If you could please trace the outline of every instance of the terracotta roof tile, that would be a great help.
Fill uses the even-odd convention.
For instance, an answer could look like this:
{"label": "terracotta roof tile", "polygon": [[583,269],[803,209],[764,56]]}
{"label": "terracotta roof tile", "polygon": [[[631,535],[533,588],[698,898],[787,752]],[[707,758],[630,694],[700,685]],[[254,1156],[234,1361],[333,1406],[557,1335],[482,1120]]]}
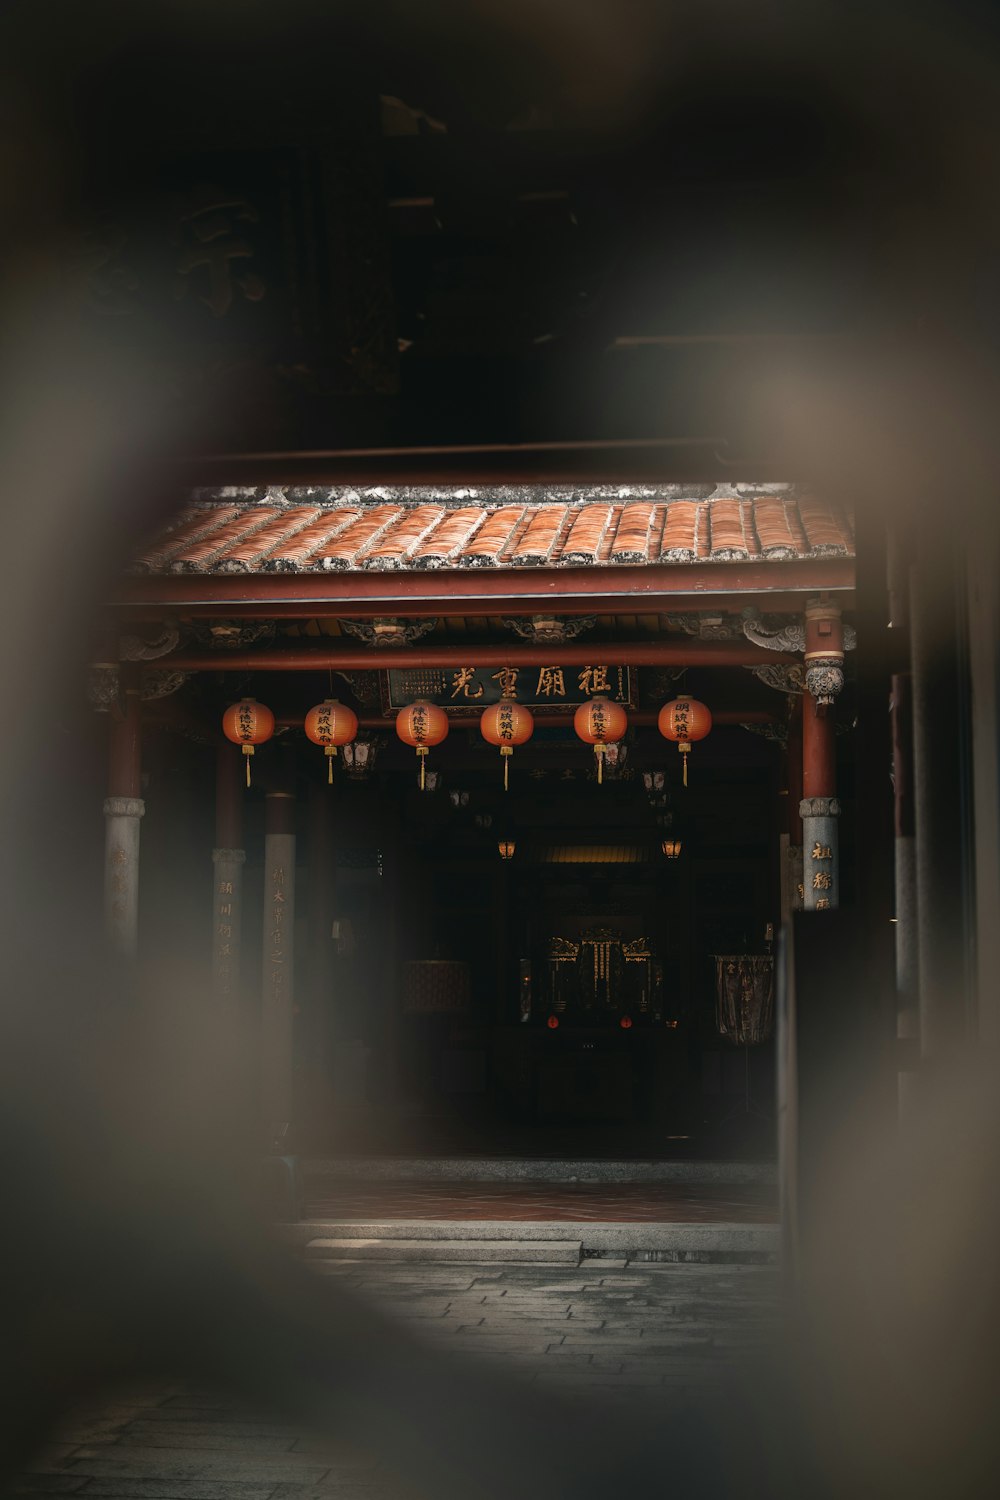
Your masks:
{"label": "terracotta roof tile", "polygon": [[265,571],[295,571],[301,568],[314,566],[317,558],[322,556],[324,546],[345,530],[358,513],[355,509],[338,508],[332,511],[324,510],[312,521],[273,548],[263,565]]}
{"label": "terracotta roof tile", "polygon": [[413,551],[412,555],[417,565],[432,568],[454,559],[467,547],[477,529],[483,525],[488,513],[477,507],[465,507],[458,510],[445,511],[444,518],[434,526]]}
{"label": "terracotta roof tile", "polygon": [[510,553],[510,562],[520,566],[538,566],[548,561],[567,518],[567,507],[559,505],[537,507],[529,520],[527,527]]}
{"label": "terracotta roof tile", "polygon": [[171,571],[208,571],[211,564],[211,571],[218,571],[215,565],[229,550],[261,529],[280,512],[270,507],[254,507],[248,510],[239,512],[230,520],[202,535],[200,539],[186,546],[172,558],[169,566]]}
{"label": "terracotta roof tile", "polygon": [[403,566],[416,547],[441,519],[446,514],[441,506],[416,506],[404,512],[402,518],[384,530],[374,543],[366,550],[363,562],[363,567],[387,570]]}
{"label": "terracotta roof tile", "polygon": [[650,530],[660,508],[648,502],[625,504],[619,518],[610,553],[612,561],[624,563],[645,563],[649,556],[649,542]]}
{"label": "terracotta roof tile", "polygon": [[676,489],[663,498],[574,500],[538,497],[529,505],[449,505],[439,491],[429,493],[426,502],[391,503],[350,492],[343,501],[315,500],[315,491],[303,492],[303,503],[291,503],[281,495],[211,504],[202,500],[183,511],[172,526],[143,546],[132,567],[140,572],[202,572],[368,570],[451,567],[581,567],[610,564],[681,564],[703,559],[716,562],[854,555],[850,517],[813,495],[796,498],[793,493],[719,494],[699,499],[676,496]]}
{"label": "terracotta roof tile", "polygon": [[602,543],[612,517],[613,511],[612,506],[595,504],[580,507],[570,521],[569,529],[559,553],[559,560],[564,563],[577,565],[592,564],[597,561]]}
{"label": "terracotta roof tile", "polygon": [[746,559],[748,553],[743,528],[743,519],[739,499],[717,499],[709,506],[703,507],[703,514],[709,525],[709,555],[714,559],[725,561]]}
{"label": "terracotta roof tile", "polygon": [[158,571],[186,546],[201,538],[238,514],[237,507],[206,507],[202,505],[193,505],[185,508],[168,531],[153,539],[135,558],[133,568],[137,571]]}
{"label": "terracotta roof tile", "polygon": [[754,521],[763,557],[775,559],[797,557],[807,549],[799,528],[793,529],[785,501],[779,497],[761,496],[753,502]]}
{"label": "terracotta roof tile", "polygon": [[255,529],[249,538],[229,548],[226,552],[216,559],[215,570],[222,573],[254,570],[257,565],[265,566],[270,553],[282,543],[289,541],[321,513],[314,507],[293,507],[262,527]]}
{"label": "terracotta roof tile", "polygon": [[395,505],[380,505],[370,508],[359,508],[353,522],[317,553],[324,568],[330,570],[348,569],[356,565],[363,550],[381,536],[395,520],[404,514],[403,508]]}
{"label": "terracotta roof tile", "polygon": [[462,566],[496,566],[501,556],[525,515],[525,508],[521,506],[508,506],[489,514],[471,542],[461,552],[458,561]]}
{"label": "terracotta roof tile", "polygon": [[697,526],[699,502],[678,500],[668,503],[661,545],[661,558],[666,561],[679,562],[693,560],[697,554]]}
{"label": "terracotta roof tile", "polygon": [[798,501],[798,510],[809,551],[815,555],[847,554],[853,551],[853,537],[850,532],[846,518],[836,514],[832,507],[810,496],[805,496]]}

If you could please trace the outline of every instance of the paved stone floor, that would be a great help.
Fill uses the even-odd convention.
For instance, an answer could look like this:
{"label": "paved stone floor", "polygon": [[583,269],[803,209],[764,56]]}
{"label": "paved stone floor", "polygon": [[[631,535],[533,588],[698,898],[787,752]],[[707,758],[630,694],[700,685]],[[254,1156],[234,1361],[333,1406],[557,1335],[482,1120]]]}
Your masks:
{"label": "paved stone floor", "polygon": [[453,1181],[448,1183],[392,1182],[363,1184],[315,1178],[307,1181],[306,1219],[425,1219],[600,1222],[769,1223],[778,1221],[777,1188],[766,1184],[586,1183]]}
{"label": "paved stone floor", "polygon": [[[767,1344],[777,1328],[778,1276],[772,1267],[634,1264],[594,1259],[577,1267],[378,1264],[359,1261],[328,1264],[321,1269],[422,1335],[432,1347],[513,1374],[540,1393],[596,1397],[604,1405],[675,1401],[681,1391],[703,1391]],[[373,1456],[321,1440],[265,1413],[244,1411],[227,1396],[166,1381],[91,1401],[73,1415],[11,1490],[11,1494],[66,1495],[124,1500],[396,1500],[402,1492]]]}

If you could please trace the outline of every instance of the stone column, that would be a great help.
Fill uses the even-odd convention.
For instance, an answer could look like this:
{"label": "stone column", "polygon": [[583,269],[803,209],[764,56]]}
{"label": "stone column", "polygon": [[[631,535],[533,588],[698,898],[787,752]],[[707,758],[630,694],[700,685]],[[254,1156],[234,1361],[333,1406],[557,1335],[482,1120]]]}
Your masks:
{"label": "stone column", "polygon": [[216,847],[212,850],[213,872],[212,986],[215,1000],[227,1010],[237,1010],[240,981],[243,880],[243,869],[246,857],[243,845],[242,762],[235,748],[228,743],[217,752],[216,797]]}
{"label": "stone column", "polygon": [[804,905],[803,830],[800,809],[802,798],[803,752],[803,694],[792,699],[792,708],[789,720],[786,754],[787,768],[787,839],[783,841],[781,878],[782,890],[782,919],[786,920],[791,911],[802,909]]}
{"label": "stone column", "polygon": [[802,799],[798,807],[803,827],[803,903],[805,911],[835,909],[839,906],[839,875],[838,818],[841,806],[836,798],[835,726],[831,708],[843,684],[843,633],[840,608],[821,599],[808,601],[805,620],[806,693],[802,702]]}
{"label": "stone column", "polygon": [[269,791],[265,798],[265,845],[261,1032],[261,1081],[263,1120],[272,1138],[278,1127],[291,1121],[293,1088],[295,871],[296,850],[295,799],[291,791]]}
{"label": "stone column", "polygon": [[838,821],[841,803],[834,797],[812,797],[803,799],[800,805],[804,833],[803,864],[804,909],[808,911],[834,909],[839,906],[839,864]]}
{"label": "stone column", "polygon": [[105,930],[112,951],[126,957],[133,957],[137,951],[140,821],[146,809],[141,796],[141,735],[139,666],[125,663],[120,672],[120,701],[110,723],[109,794],[104,803],[105,827],[105,865],[104,898]]}
{"label": "stone column", "polygon": [[336,893],[334,855],[334,815],[344,787],[324,782],[314,781],[309,788],[306,863],[306,972],[299,981],[300,1011],[300,1051],[303,1085],[303,1105],[313,1129],[324,1128],[333,1111],[331,1072],[334,1053],[333,995],[334,971],[333,923],[336,909]]}

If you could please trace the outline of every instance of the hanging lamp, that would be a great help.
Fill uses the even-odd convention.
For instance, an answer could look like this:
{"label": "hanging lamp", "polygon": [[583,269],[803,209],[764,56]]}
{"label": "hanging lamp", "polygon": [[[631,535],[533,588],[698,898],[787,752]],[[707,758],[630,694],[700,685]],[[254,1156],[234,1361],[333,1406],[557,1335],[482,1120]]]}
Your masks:
{"label": "hanging lamp", "polygon": [[414,747],[420,760],[420,789],[424,791],[426,783],[426,757],[430,748],[443,742],[449,731],[448,719],[444,710],[426,700],[419,700],[399,711],[396,722],[396,732],[401,741]]}
{"label": "hanging lamp", "polygon": [[683,784],[687,787],[687,758],[693,743],[706,737],[712,728],[712,715],[706,705],[691,697],[675,698],[663,706],[658,714],[658,730],[666,739],[676,743],[683,757]]}
{"label": "hanging lamp", "polygon": [[311,709],[305,716],[304,726],[305,734],[313,743],[323,746],[328,766],[328,784],[333,783],[333,759],[338,755],[338,748],[355,740],[358,728],[358,719],[353,710],[334,699],[328,699]]}
{"label": "hanging lamp", "polygon": [[529,710],[518,703],[512,698],[505,696],[499,702],[486,707],[480,719],[480,731],[487,742],[499,747],[503,763],[505,792],[509,783],[508,776],[509,764],[515,747],[525,744],[532,735],[534,727],[533,717]]}
{"label": "hanging lamp", "polygon": [[574,715],[574,729],[580,739],[593,745],[597,763],[597,778],[600,784],[603,780],[603,765],[606,746],[622,739],[627,729],[627,717],[624,710],[620,705],[605,697],[597,696],[580,705]]}
{"label": "hanging lamp", "polygon": [[226,709],[222,721],[223,732],[231,742],[241,745],[246,762],[246,787],[251,785],[251,759],[257,745],[264,743],[272,737],[275,725],[274,715],[270,709],[247,696]]}

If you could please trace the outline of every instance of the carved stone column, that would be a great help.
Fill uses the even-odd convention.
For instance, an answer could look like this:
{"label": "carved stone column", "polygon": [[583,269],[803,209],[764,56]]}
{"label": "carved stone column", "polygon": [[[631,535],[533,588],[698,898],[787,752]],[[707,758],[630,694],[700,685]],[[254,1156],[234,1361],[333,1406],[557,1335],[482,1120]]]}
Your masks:
{"label": "carved stone column", "polygon": [[806,910],[836,909],[839,904],[839,877],[838,818],[840,806],[836,799],[836,764],[834,720],[826,705],[811,694],[804,695],[802,705],[802,799],[800,807],[803,829],[803,903]]}
{"label": "carved stone column", "polygon": [[145,810],[145,802],[139,797],[112,797],[106,799],[103,806],[105,821],[105,874],[104,897],[105,927],[110,946],[117,954],[132,958],[137,952],[140,822]]}
{"label": "carved stone column", "polygon": [[112,951],[131,958],[137,952],[140,824],[146,808],[141,796],[141,738],[139,669],[131,665],[122,665],[119,682],[119,697],[110,722],[108,796],[104,802],[105,830],[105,865],[104,898],[105,931]]}
{"label": "carved stone column", "polygon": [[212,959],[212,985],[215,998],[228,1009],[238,1007],[241,958],[243,872],[246,856],[244,849],[214,848],[212,852],[214,893]]}
{"label": "carved stone column", "polygon": [[262,972],[261,1053],[262,1117],[271,1137],[284,1124],[291,1121],[293,1097],[294,956],[296,838],[295,831],[295,799],[290,791],[269,791],[265,798],[265,854]]}
{"label": "carved stone column", "polygon": [[804,906],[806,910],[836,909],[839,904],[839,845],[838,820],[841,808],[839,801],[833,796],[804,797],[799,806],[803,824],[803,882]]}
{"label": "carved stone column", "polygon": [[243,848],[241,762],[229,743],[218,749],[216,785],[216,847],[212,850],[213,874],[212,983],[214,998],[226,1009],[235,1011],[238,1004],[241,964],[243,872],[246,856]]}

